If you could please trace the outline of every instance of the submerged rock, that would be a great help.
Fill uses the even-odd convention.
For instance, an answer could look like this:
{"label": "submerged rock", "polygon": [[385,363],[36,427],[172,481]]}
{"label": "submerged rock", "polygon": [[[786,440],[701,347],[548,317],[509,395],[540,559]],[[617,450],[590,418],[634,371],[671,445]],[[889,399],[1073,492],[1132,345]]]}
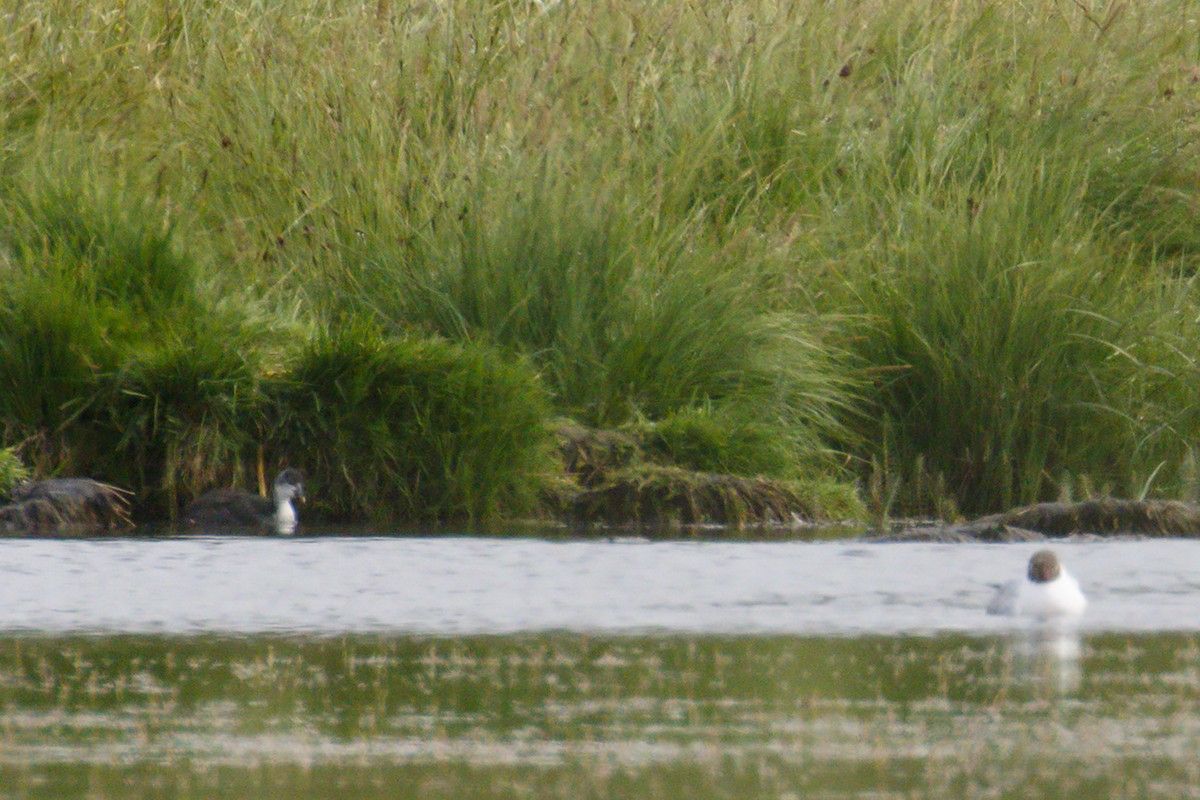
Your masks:
{"label": "submerged rock", "polygon": [[23,484],[13,493],[12,502],[0,507],[0,533],[11,535],[53,536],[58,535],[94,535],[132,528],[129,505],[130,491],[88,478],[52,478]]}

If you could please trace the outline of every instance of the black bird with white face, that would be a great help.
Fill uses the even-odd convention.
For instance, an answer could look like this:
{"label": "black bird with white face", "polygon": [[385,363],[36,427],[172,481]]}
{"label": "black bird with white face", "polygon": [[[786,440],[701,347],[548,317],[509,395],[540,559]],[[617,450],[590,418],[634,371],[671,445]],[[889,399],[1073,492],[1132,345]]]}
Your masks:
{"label": "black bird with white face", "polygon": [[252,493],[228,488],[213,490],[198,497],[184,510],[183,523],[191,529],[206,531],[265,529],[285,536],[294,533],[299,520],[294,503],[304,503],[303,477],[299,470],[287,467],[275,478],[270,499]]}

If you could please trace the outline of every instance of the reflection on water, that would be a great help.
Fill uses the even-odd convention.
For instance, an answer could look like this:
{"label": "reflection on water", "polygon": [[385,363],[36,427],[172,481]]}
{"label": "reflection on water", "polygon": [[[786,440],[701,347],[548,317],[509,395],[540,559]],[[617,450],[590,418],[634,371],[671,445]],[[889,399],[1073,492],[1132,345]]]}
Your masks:
{"label": "reflection on water", "polygon": [[1067,695],[1078,691],[1082,683],[1082,643],[1078,628],[1073,625],[1042,624],[1016,630],[1011,634],[1008,643],[1014,654],[1014,677],[1045,692]]}
{"label": "reflection on water", "polygon": [[600,636],[561,633],[476,637],[15,637],[0,641],[0,797],[199,797],[281,796],[307,798],[577,798],[946,797],[1193,797],[1200,768],[1200,648],[1189,634],[1097,634],[1082,638],[1074,690],[1059,692],[1060,640],[1022,650],[1004,635],[822,637]]}
{"label": "reflection on water", "polygon": [[1191,573],[1200,545],[1190,542],[1082,542],[1058,548],[1092,601],[1080,628],[1028,628],[984,613],[993,584],[1021,574],[1033,546],[883,545],[852,543],[559,542],[465,539],[0,541],[0,710],[0,798],[277,797],[348,800],[383,798],[619,798],[1195,797],[1200,780],[1200,580]]}

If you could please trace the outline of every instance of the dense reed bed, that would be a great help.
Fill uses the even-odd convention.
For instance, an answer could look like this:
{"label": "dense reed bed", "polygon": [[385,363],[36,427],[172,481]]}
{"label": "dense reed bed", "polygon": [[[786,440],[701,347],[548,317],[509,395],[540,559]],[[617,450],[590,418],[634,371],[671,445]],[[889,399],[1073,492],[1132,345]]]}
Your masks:
{"label": "dense reed bed", "polygon": [[201,486],[248,477],[257,457],[308,466],[326,486],[329,512],[380,518],[488,516],[531,512],[548,479],[548,421],[662,430],[673,454],[705,453],[701,467],[786,480],[856,482],[877,512],[976,511],[1079,492],[1170,497],[1194,493],[1192,445],[1198,426],[1195,272],[1200,254],[1200,18],[1191,2],[1025,2],[691,3],[219,2],[72,4],[2,2],[0,210],[3,220],[0,344],[2,441],[39,470],[83,470],[131,485],[168,511]]}

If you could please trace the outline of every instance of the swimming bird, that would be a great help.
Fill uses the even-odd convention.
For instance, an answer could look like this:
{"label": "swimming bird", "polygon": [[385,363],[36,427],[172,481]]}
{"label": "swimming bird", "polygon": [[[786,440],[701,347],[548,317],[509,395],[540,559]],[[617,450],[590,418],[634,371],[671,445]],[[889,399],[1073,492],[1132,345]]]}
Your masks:
{"label": "swimming bird", "polygon": [[286,468],[280,472],[274,481],[271,499],[237,489],[224,488],[211,491],[199,496],[185,509],[183,520],[188,527],[206,530],[240,529],[264,527],[285,535],[295,532],[298,519],[293,501],[304,502],[303,476],[298,469]]}
{"label": "swimming bird", "polygon": [[1042,620],[1070,618],[1082,615],[1086,608],[1087,601],[1076,580],[1062,566],[1054,552],[1050,550],[1040,550],[1030,558],[1026,580],[1011,581],[1001,586],[987,608],[989,614],[1031,617]]}

